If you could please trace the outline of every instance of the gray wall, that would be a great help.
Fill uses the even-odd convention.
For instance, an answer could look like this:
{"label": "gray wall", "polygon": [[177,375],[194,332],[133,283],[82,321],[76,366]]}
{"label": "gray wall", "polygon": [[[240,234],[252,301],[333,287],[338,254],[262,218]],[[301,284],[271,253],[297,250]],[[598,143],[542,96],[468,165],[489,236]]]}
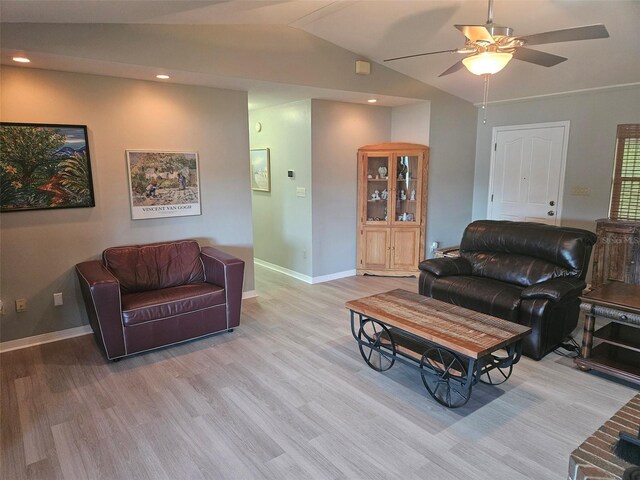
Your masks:
{"label": "gray wall", "polygon": [[[474,219],[486,218],[490,168],[492,128],[496,126],[517,125],[570,120],[570,126],[563,205],[562,225],[596,230],[594,220],[608,216],[608,212],[616,135],[616,125],[623,123],[640,123],[640,86],[580,93],[488,106],[486,126],[482,124],[481,113],[477,118],[477,147],[476,151],[473,210]],[[586,187],[591,191],[589,196],[579,196],[572,193],[576,187]]]}
{"label": "gray wall", "polygon": [[429,100],[406,105],[393,107],[392,112],[391,142],[406,142],[429,145],[430,120],[431,116]]}
{"label": "gray wall", "polygon": [[363,145],[383,142],[389,140],[391,131],[391,109],[387,107],[380,107],[322,100],[312,100],[313,204],[313,273],[314,277],[355,269],[357,233],[356,225],[357,181],[357,149]]}
{"label": "gray wall", "polygon": [[459,244],[464,229],[471,220],[471,216],[474,182],[474,171],[476,124],[477,110],[472,104],[447,94],[442,93],[431,97],[431,116],[429,136],[430,157],[427,229],[427,256],[433,256],[429,248],[432,242],[437,241],[443,246]]}
{"label": "gray wall", "polygon": [[[271,168],[271,192],[252,191],[254,237],[255,258],[310,276],[312,273],[312,219],[311,122],[311,100],[307,100],[251,111],[249,115],[251,148],[269,148]],[[296,197],[296,187],[306,187],[306,197]],[[296,176],[292,179],[287,177],[287,170],[294,170]],[[262,124],[262,130],[258,133],[254,127],[257,121]]]}
{"label": "gray wall", "polygon": [[[245,290],[253,290],[253,258],[247,126],[247,94],[243,92],[174,85],[97,76],[3,66],[1,73],[1,106],[2,121],[73,124],[87,124],[96,199],[96,208],[5,213],[1,214],[1,293],[7,314],[0,318],[0,340],[5,341],[86,324],[86,316],[73,270],[75,263],[95,258],[108,246],[194,237],[204,244],[215,245],[246,260]],[[131,221],[125,155],[125,149],[195,150],[199,153],[202,206],[202,216]],[[14,305],[15,298],[27,298],[28,311],[16,315]],[[64,307],[53,307],[53,292],[64,292]]]}

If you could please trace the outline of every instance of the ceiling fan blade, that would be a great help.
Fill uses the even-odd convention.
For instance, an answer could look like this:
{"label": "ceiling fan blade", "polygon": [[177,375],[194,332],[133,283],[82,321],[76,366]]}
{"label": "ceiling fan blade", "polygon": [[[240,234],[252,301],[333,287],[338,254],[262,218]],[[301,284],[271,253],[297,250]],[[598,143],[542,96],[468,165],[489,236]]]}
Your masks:
{"label": "ceiling fan blade", "polygon": [[436,51],[410,55],[392,58],[386,59],[385,58],[384,62],[393,61],[403,59],[430,55],[444,53],[459,53],[457,49],[452,49],[454,50],[450,50]]}
{"label": "ceiling fan blade", "polygon": [[461,31],[465,36],[467,38],[473,42],[480,41],[485,41],[492,44],[496,42],[495,41],[492,35],[487,29],[485,25],[454,25],[457,29]]}
{"label": "ceiling fan blade", "polygon": [[459,70],[464,66],[461,60],[448,69],[439,75],[439,77],[440,77],[451,74]]}
{"label": "ceiling fan blade", "polygon": [[596,24],[592,25],[572,28],[547,32],[520,37],[518,38],[524,41],[526,45],[537,45],[551,43],[603,38],[608,38],[609,34],[604,24]]}
{"label": "ceiling fan blade", "polygon": [[526,48],[522,47],[518,47],[513,54],[513,58],[538,65],[548,67],[554,66],[567,60],[567,58],[548,53]]}

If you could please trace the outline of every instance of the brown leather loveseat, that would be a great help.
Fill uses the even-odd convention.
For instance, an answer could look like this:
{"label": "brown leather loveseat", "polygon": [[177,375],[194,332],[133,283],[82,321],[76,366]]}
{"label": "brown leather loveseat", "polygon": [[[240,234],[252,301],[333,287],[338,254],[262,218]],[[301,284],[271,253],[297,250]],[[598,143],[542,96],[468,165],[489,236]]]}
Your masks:
{"label": "brown leather loveseat", "polygon": [[239,324],[240,318],[244,265],[243,261],[210,247],[201,248],[194,239],[170,242],[108,248],[103,253],[102,261],[89,261],[75,265],[90,323],[99,343],[103,346],[108,358],[114,360],[125,356],[223,331],[230,331]]}
{"label": "brown leather loveseat", "polygon": [[579,315],[579,296],[586,286],[585,279],[592,249],[597,235],[585,230],[552,226],[536,223],[482,220],[471,223],[466,229],[461,242],[459,258],[438,258],[423,261],[420,266],[419,292],[423,295],[531,327],[533,332],[523,340],[523,354],[538,360],[557,347],[576,327]]}

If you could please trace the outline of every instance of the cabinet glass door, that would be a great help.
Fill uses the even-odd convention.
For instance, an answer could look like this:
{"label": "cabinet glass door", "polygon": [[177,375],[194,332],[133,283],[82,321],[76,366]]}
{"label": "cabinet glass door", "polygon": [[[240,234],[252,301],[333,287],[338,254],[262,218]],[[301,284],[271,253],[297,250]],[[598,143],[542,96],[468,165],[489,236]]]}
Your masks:
{"label": "cabinet glass door", "polygon": [[418,199],[420,194],[418,180],[418,173],[419,157],[416,155],[398,155],[395,159],[395,196],[394,200],[395,204],[393,223],[414,224],[418,223],[420,213],[418,207]]}
{"label": "cabinet glass door", "polygon": [[366,204],[366,219],[367,223],[387,223],[389,207],[389,190],[390,156],[368,156],[366,166],[366,183],[367,187]]}

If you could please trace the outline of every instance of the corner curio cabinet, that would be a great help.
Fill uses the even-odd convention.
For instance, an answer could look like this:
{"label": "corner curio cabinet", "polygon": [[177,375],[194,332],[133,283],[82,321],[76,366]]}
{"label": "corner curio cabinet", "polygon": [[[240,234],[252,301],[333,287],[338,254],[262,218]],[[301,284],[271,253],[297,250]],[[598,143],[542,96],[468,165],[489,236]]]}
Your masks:
{"label": "corner curio cabinet", "polygon": [[377,145],[368,145],[358,149],[358,219],[357,274],[392,275],[401,276],[418,274],[418,263],[423,259],[425,254],[428,171],[428,146],[408,143],[385,143]]}

